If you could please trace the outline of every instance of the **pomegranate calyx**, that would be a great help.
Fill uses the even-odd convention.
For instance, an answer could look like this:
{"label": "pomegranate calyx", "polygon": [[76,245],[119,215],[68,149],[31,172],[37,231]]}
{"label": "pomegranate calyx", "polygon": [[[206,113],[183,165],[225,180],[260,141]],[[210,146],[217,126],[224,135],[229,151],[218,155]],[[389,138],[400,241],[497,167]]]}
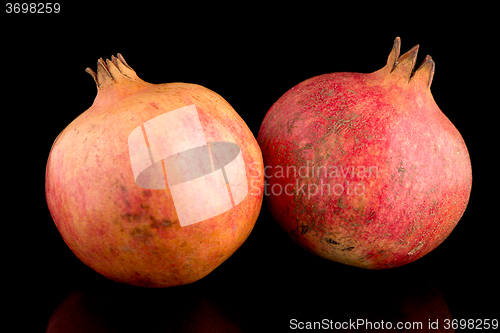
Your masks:
{"label": "pomegranate calyx", "polygon": [[85,71],[91,75],[96,83],[98,89],[102,89],[106,86],[112,85],[113,83],[125,80],[130,80],[134,81],[138,78],[135,72],[126,62],[122,55],[118,52],[117,57],[113,56],[105,61],[101,57],[98,61],[97,66],[97,74],[90,68],[87,67]]}
{"label": "pomegranate calyx", "polygon": [[400,51],[401,42],[400,37],[396,37],[395,41],[394,42],[393,47],[387,61],[387,66],[390,70],[391,74],[395,68],[399,57]]}
{"label": "pomegranate calyx", "polygon": [[392,49],[387,62],[386,68],[388,68],[392,76],[403,80],[403,82],[422,85],[427,89],[430,89],[435,70],[435,64],[431,57],[427,55],[421,65],[415,71],[414,69],[418,51],[419,45],[415,46],[399,57],[400,52],[401,42],[400,37],[397,37],[394,42]]}
{"label": "pomegranate calyx", "polygon": [[425,86],[429,90],[432,82],[435,70],[435,64],[431,57],[427,55],[422,63],[417,70],[416,70],[411,79],[412,82],[422,82]]}
{"label": "pomegranate calyx", "polygon": [[401,77],[407,82],[409,82],[412,76],[412,74],[419,47],[419,45],[416,45],[406,53],[400,56],[396,63],[392,73]]}

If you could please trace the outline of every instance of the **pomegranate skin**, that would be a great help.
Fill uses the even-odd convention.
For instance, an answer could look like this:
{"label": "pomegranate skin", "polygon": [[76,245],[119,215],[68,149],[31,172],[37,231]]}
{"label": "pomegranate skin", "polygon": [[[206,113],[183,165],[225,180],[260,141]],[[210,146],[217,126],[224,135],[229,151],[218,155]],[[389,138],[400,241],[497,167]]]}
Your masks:
{"label": "pomegranate skin", "polygon": [[[221,96],[202,86],[184,83],[150,84],[140,79],[119,54],[110,61],[99,59],[97,74],[87,69],[97,83],[98,93],[93,105],[74,120],[59,134],[52,146],[47,163],[45,188],[48,207],[59,232],[68,246],[81,261],[99,273],[112,280],[133,285],[151,287],[169,287],[191,283],[206,276],[235,252],[247,238],[254,226],[261,208],[264,184],[262,155],[254,136],[243,120]],[[240,147],[248,185],[248,193],[242,201],[223,213],[193,224],[181,226],[170,189],[165,180],[166,189],[149,189],[137,185],[132,168],[129,135],[149,120],[190,105],[194,105],[207,142],[229,142]],[[188,134],[196,130],[195,124],[185,123],[184,128]],[[213,197],[211,203],[218,204],[222,198]],[[194,199],[191,207],[198,207]]]}
{"label": "pomegranate skin", "polygon": [[386,66],[374,73],[335,73],[316,76],[300,83],[284,94],[270,109],[263,120],[258,137],[264,159],[266,180],[265,189],[267,205],[274,218],[295,242],[307,250],[321,257],[344,264],[369,269],[383,269],[401,266],[417,260],[437,247],[448,237],[462,216],[468,203],[472,182],[471,164],[466,146],[459,132],[437,106],[430,91],[435,64],[428,55],[417,70],[413,72],[418,45],[400,57],[400,40],[398,36],[395,41]]}

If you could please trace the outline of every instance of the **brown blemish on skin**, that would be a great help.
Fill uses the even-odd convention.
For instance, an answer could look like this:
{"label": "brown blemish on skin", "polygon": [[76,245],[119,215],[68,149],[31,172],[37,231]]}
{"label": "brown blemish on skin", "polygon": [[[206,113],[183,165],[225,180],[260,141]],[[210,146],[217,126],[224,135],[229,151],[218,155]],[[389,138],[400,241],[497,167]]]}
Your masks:
{"label": "brown blemish on skin", "polygon": [[141,216],[136,214],[126,213],[127,214],[122,214],[121,217],[126,220],[130,223],[134,222],[138,222],[140,220]]}
{"label": "brown blemish on skin", "polygon": [[166,219],[162,220],[162,225],[168,227],[175,225],[175,224],[179,222],[177,221],[170,221]]}
{"label": "brown blemish on skin", "polygon": [[413,249],[406,254],[411,255],[412,255],[416,253],[416,252],[422,248],[425,243],[424,241],[420,241],[418,245]]}
{"label": "brown blemish on skin", "polygon": [[149,242],[149,238],[153,237],[148,227],[144,226],[142,227],[138,227],[134,228],[130,231],[130,235],[135,239],[139,241],[147,243]]}
{"label": "brown blemish on skin", "polygon": [[151,215],[150,217],[149,215],[149,218],[151,222],[151,227],[153,228],[157,228],[159,227],[158,222],[155,217]]}
{"label": "brown blemish on skin", "polygon": [[325,238],[325,241],[330,244],[337,245],[341,244],[339,243],[334,240],[330,238]]}
{"label": "brown blemish on skin", "polygon": [[167,219],[163,219],[159,220],[155,218],[155,217],[151,215],[149,218],[151,222],[151,228],[155,228],[157,229],[161,227],[170,227],[177,223],[177,221],[171,221]]}

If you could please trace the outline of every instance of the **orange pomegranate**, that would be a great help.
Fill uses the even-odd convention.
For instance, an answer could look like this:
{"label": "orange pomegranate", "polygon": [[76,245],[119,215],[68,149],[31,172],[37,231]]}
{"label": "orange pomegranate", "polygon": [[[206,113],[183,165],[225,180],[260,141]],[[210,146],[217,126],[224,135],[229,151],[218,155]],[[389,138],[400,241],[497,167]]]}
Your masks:
{"label": "orange pomegranate", "polygon": [[46,200],[53,219],[64,240],[78,258],[97,272],[112,280],[139,286],[167,287],[191,283],[206,276],[235,252],[250,234],[260,211],[263,194],[263,164],[260,148],[248,127],[227,101],[213,91],[199,85],[183,83],[151,84],[140,79],[120,54],[110,60],[99,59],[97,73],[87,69],[97,83],[98,93],[93,105],[68,125],[54,141],[46,166]]}

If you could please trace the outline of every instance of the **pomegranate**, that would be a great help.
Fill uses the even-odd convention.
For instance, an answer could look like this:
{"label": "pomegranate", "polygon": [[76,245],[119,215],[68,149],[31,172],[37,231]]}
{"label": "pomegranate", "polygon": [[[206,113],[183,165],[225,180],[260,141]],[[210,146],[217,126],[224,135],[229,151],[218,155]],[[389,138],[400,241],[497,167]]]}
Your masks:
{"label": "pomegranate", "polygon": [[465,211],[471,191],[472,177],[470,158],[465,144],[459,132],[437,106],[430,91],[435,65],[428,55],[419,68],[413,71],[418,45],[400,57],[400,41],[397,37],[385,67],[370,74],[343,72],[315,76],[300,83],[285,93],[267,112],[258,134],[258,140],[264,157],[266,181],[265,188],[269,210],[275,219],[296,243],[318,256],[345,264],[368,269],[382,269],[401,266],[412,262],[430,252],[443,242],[452,231]]}
{"label": "pomegranate", "polygon": [[93,105],[74,120],[61,132],[54,142],[47,162],[45,187],[47,204],[54,221],[65,242],[79,259],[99,273],[112,280],[133,285],[153,287],[167,287],[191,283],[206,276],[236,251],[247,238],[253,228],[261,208],[264,184],[262,155],[254,136],[242,119],[224,99],[213,91],[199,85],[183,83],[151,84],[140,79],[120,54],[110,60],[99,59],[97,73],[87,69],[97,83],[98,93]]}

